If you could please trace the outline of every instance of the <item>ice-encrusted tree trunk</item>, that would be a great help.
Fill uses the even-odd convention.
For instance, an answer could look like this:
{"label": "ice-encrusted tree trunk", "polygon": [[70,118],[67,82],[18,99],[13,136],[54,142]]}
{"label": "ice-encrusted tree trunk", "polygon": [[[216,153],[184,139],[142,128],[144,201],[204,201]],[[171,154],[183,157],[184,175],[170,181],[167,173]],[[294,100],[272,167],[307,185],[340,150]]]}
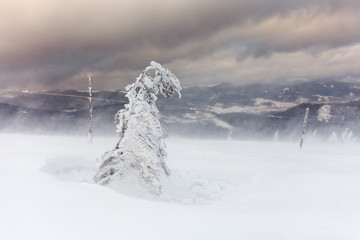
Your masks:
{"label": "ice-encrusted tree trunk", "polygon": [[302,148],[304,139],[305,132],[308,119],[309,112],[309,108],[306,108],[304,119],[303,125],[302,134],[300,142],[300,148]]}
{"label": "ice-encrusted tree trunk", "polygon": [[164,140],[166,136],[163,124],[160,119],[160,115],[156,106],[157,96],[159,93],[166,97],[171,98],[176,93],[181,97],[180,93],[181,89],[180,83],[176,76],[158,63],[152,61],[148,67],[141,73],[134,83],[126,87],[127,92],[126,96],[129,100],[124,109],[120,110],[116,115],[117,122],[117,132],[120,138],[114,149],[105,153],[97,160],[98,166],[98,171],[94,178],[97,183],[104,185],[114,181],[120,181],[128,174],[134,174],[149,188],[150,192],[160,195],[162,186],[161,181],[162,175],[170,175],[170,171],[165,162],[166,153]]}

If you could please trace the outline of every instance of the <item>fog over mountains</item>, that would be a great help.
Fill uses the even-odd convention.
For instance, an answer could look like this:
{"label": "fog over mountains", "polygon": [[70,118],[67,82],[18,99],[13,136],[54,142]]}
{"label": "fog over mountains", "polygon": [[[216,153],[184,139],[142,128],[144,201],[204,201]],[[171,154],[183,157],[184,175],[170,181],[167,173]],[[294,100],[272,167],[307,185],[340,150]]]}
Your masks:
{"label": "fog over mountains", "polygon": [[[167,126],[169,135],[178,136],[217,138],[250,139],[273,139],[298,140],[301,134],[305,108],[310,107],[307,134],[325,139],[336,138],[341,141],[350,140],[355,140],[360,137],[360,84],[352,82],[328,81],[315,81],[305,83],[276,85],[264,84],[255,84],[244,86],[235,86],[228,84],[221,84],[209,86],[200,86],[184,88],[181,99],[170,99],[159,98],[157,105]],[[66,91],[30,92],[0,91],[0,131],[10,132],[73,134],[87,134],[89,117],[87,95],[86,91],[64,90]],[[123,108],[127,100],[125,92],[117,91],[94,91],[94,135],[102,135],[115,134],[114,116],[119,109]]]}

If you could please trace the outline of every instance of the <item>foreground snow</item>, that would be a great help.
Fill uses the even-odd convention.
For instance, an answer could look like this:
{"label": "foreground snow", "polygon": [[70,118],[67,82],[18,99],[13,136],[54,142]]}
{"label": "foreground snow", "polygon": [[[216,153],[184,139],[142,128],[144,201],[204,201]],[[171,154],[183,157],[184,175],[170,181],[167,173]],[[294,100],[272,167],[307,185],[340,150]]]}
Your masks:
{"label": "foreground snow", "polygon": [[261,240],[284,239],[288,240],[321,239],[360,239],[360,145],[350,144],[316,144],[305,142],[304,149],[300,151],[296,143],[218,141],[171,139],[167,141],[169,155],[167,162],[174,175],[166,181],[163,197],[155,198],[140,189],[128,188],[125,183],[107,188],[91,183],[95,170],[95,159],[116,143],[116,139],[96,139],[93,145],[88,144],[86,138],[78,138],[0,134],[0,239],[148,239],[242,239]]}

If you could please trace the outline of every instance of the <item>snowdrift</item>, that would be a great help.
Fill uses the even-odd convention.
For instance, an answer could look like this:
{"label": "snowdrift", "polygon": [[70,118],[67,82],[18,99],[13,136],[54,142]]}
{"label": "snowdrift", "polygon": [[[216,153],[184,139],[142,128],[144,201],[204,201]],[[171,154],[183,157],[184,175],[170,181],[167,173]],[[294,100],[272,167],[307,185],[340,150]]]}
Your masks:
{"label": "snowdrift", "polygon": [[179,139],[168,139],[168,164],[173,174],[164,184],[164,194],[159,197],[150,196],[140,188],[131,187],[125,182],[107,188],[93,183],[92,178],[96,170],[95,159],[115,142],[113,138],[96,138],[93,145],[88,144],[86,138],[0,134],[0,239],[158,239],[239,239],[266,240],[285,239],[289,240],[318,239],[360,239],[359,223],[360,219],[360,159],[360,149],[358,145],[336,143],[316,144],[306,140],[302,152],[298,147],[298,143],[265,142],[214,141]]}

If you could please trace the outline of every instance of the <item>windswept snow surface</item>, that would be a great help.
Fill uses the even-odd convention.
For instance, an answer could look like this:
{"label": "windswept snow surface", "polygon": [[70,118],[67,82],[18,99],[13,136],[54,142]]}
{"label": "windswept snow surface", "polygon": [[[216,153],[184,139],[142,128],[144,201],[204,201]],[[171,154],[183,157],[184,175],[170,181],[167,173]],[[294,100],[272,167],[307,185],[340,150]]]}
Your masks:
{"label": "windswept snow surface", "polygon": [[87,144],[87,138],[0,134],[0,239],[74,240],[105,239],[157,239],[206,240],[210,239],[289,240],[319,239],[336,240],[342,239],[351,240],[360,239],[360,145],[334,143],[316,144],[306,140],[302,152],[296,143],[223,141],[176,139],[167,139],[169,157],[167,162],[173,174],[166,182],[163,196],[157,199],[139,191],[130,191],[124,186],[112,186],[114,189],[97,185],[92,182],[92,177],[95,173],[95,159],[113,146],[117,138],[102,139],[96,138],[93,145]]}

